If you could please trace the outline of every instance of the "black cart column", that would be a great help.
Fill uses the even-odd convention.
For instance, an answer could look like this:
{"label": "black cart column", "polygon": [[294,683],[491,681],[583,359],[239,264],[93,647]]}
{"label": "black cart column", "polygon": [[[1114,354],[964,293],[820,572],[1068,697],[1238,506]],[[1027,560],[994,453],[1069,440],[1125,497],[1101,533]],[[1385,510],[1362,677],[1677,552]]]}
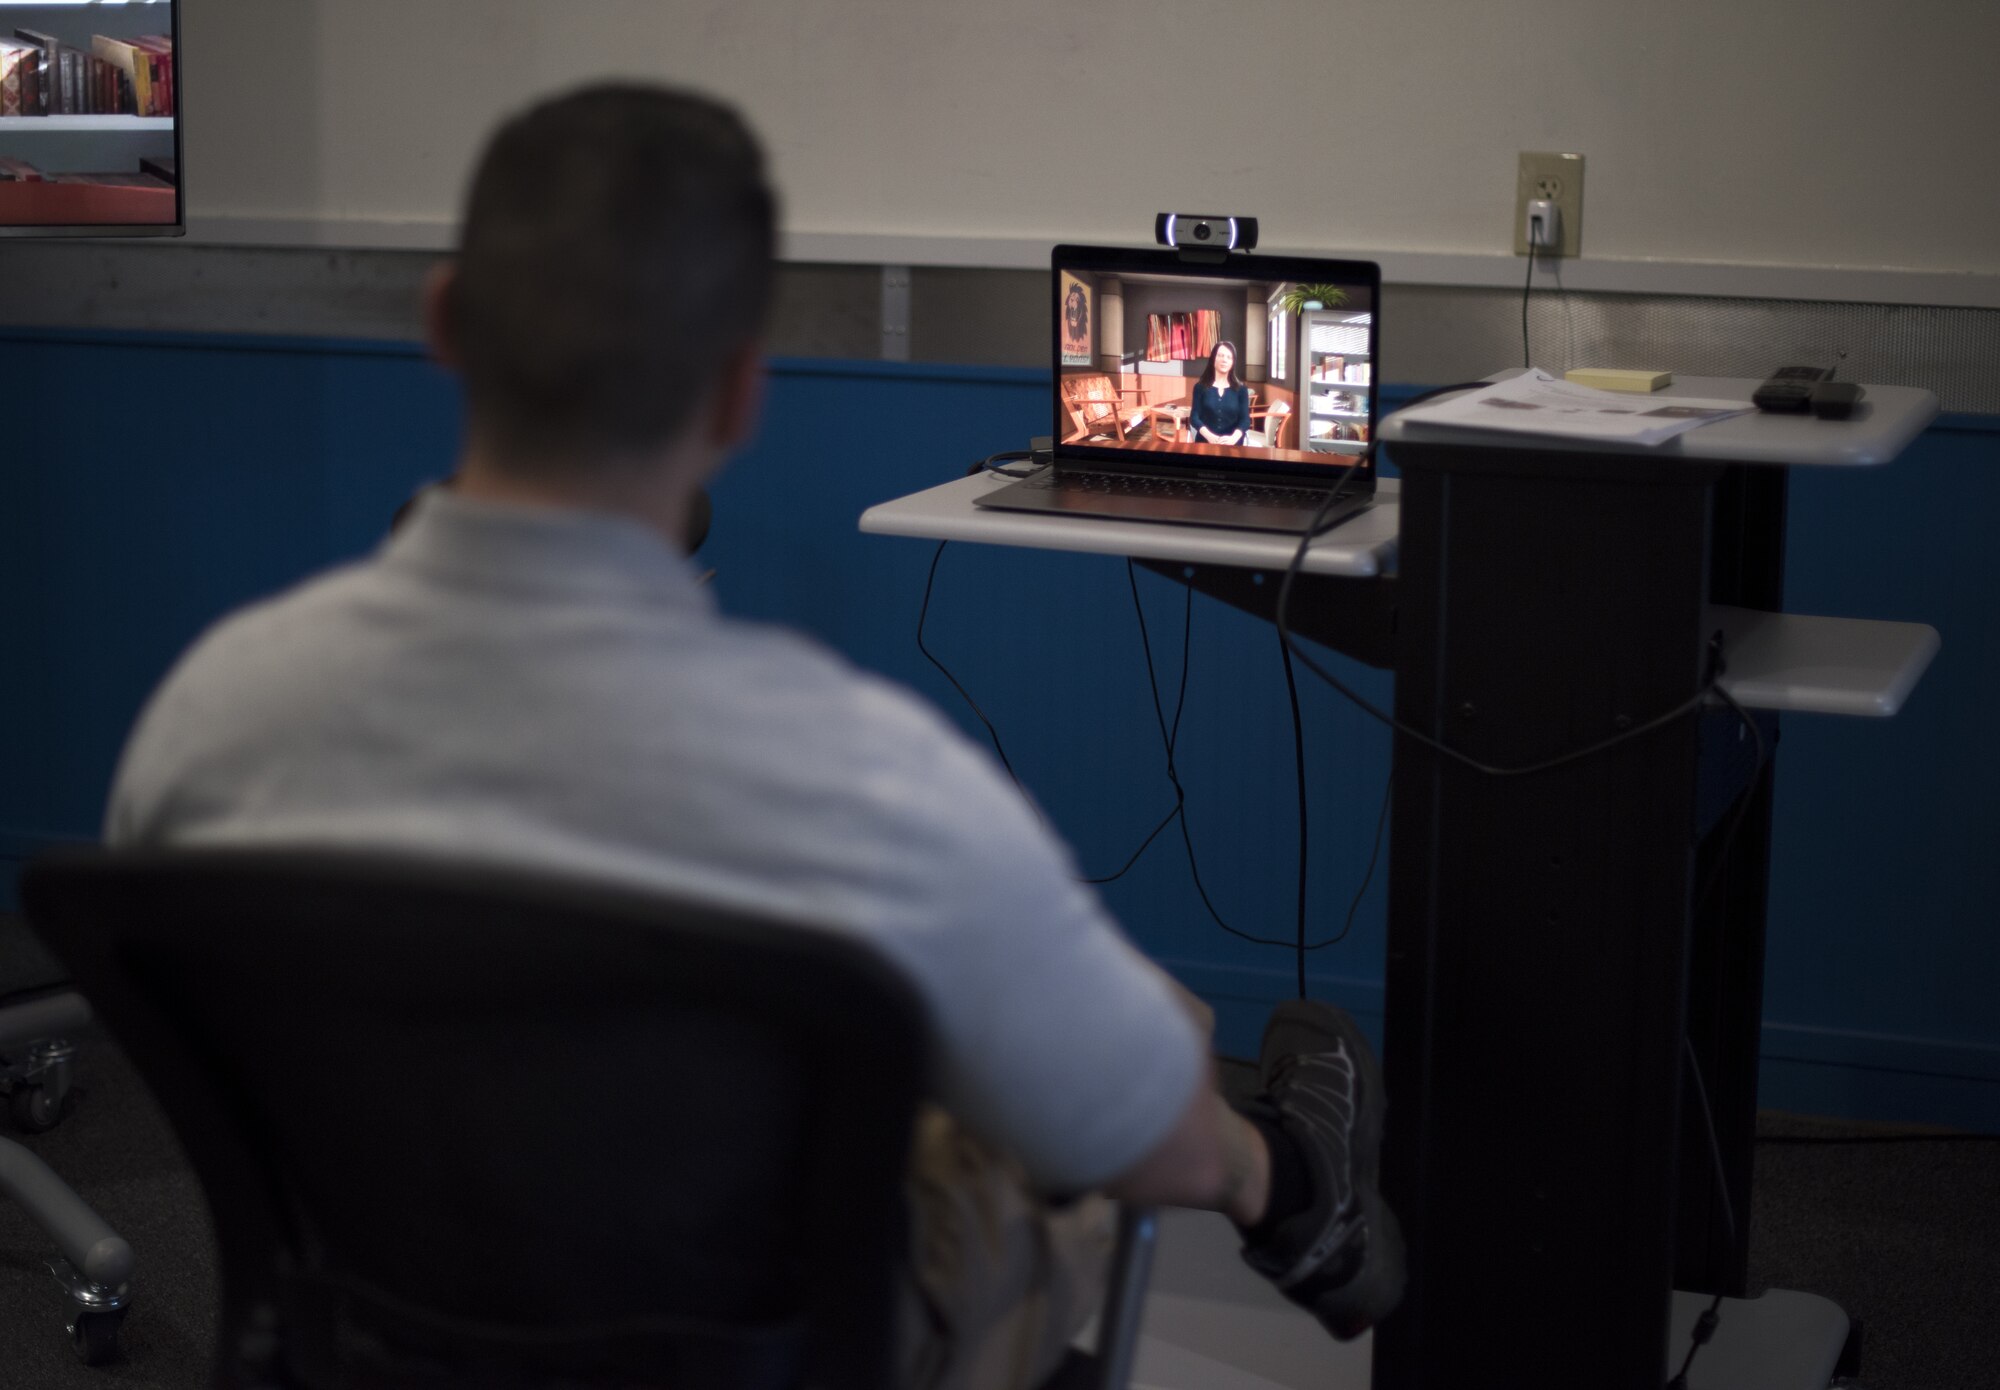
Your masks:
{"label": "black cart column", "polygon": [[[1689,969],[1689,1037],[1704,1076],[1717,1138],[1713,1150],[1703,1116],[1691,1109],[1684,1113],[1675,1289],[1743,1298],[1747,1293],[1748,1231],[1754,1156],[1769,871],[1779,718],[1774,712],[1757,714],[1766,747],[1765,769],[1753,788],[1754,752],[1733,710],[1712,709],[1706,717],[1701,799],[1706,832],[1700,852]],[[1777,612],[1783,608],[1788,471],[1779,467],[1733,466],[1716,486],[1709,594],[1712,602]],[[1717,1176],[1714,1154],[1719,1150],[1723,1175]]]}
{"label": "black cart column", "polygon": [[[1697,721],[1688,716],[1584,759],[1520,776],[1492,776],[1396,735],[1386,1011],[1388,1134],[1383,1183],[1411,1246],[1405,1304],[1375,1335],[1376,1390],[1442,1390],[1490,1383],[1657,1390],[1665,1376],[1697,764]],[[1702,688],[1712,466],[1657,459],[1401,442],[1393,450],[1403,474],[1395,708],[1402,723],[1491,766],[1525,767],[1618,735],[1691,700]]]}

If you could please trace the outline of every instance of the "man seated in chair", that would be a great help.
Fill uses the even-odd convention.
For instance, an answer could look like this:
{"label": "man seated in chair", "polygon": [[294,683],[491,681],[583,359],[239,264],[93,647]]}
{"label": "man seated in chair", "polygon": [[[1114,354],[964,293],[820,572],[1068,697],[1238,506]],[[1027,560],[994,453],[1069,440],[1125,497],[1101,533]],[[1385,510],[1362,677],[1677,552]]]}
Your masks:
{"label": "man seated in chair", "polygon": [[1325,1006],[1286,1005],[1265,1035],[1262,1096],[1239,1111],[1218,1098],[1203,1030],[1170,980],[1127,941],[1056,841],[988,757],[923,702],[797,635],[723,617],[679,548],[691,500],[750,434],[760,408],[760,326],[774,283],[775,205],[756,141],[732,111],[690,94],[605,85],[549,101],[506,123],[486,149],[470,189],[457,257],[428,287],[427,325],[436,356],[463,379],[468,423],[453,489],[427,492],[379,552],[225,619],[183,658],[144,713],[120,764],[107,830],[117,844],[342,846],[534,866],[706,897],[865,939],[910,976],[933,1015],[938,1114],[923,1122],[910,1180],[914,1216],[907,1346],[910,1384],[1028,1387],[1046,1375],[1095,1303],[1106,1242],[1101,1202],[1062,1200],[1081,1193],[1223,1211],[1243,1230],[1245,1258],[1343,1338],[1387,1315],[1401,1292],[1401,1240],[1373,1185],[1382,1106],[1379,1074],[1351,1020]]}

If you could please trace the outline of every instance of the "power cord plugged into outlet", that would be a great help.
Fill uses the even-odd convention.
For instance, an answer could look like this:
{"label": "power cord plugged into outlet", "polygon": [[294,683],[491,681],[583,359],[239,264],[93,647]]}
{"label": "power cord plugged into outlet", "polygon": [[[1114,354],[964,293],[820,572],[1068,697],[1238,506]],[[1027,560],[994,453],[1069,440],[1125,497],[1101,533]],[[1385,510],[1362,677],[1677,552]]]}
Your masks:
{"label": "power cord plugged into outlet", "polygon": [[1529,248],[1536,249],[1559,250],[1562,240],[1560,207],[1553,199],[1535,198],[1526,203],[1524,236]]}

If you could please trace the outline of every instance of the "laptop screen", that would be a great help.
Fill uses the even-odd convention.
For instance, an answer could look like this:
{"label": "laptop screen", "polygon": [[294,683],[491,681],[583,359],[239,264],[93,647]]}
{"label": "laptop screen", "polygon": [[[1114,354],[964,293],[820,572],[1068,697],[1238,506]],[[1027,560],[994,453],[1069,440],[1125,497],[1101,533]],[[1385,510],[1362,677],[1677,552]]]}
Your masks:
{"label": "laptop screen", "polygon": [[1057,246],[1053,259],[1055,366],[1054,436],[1059,456],[1082,463],[1198,470],[1203,474],[1266,474],[1337,479],[1359,469],[1372,481],[1377,396],[1379,268],[1371,262],[1240,254],[1221,264],[1188,262],[1172,249]]}

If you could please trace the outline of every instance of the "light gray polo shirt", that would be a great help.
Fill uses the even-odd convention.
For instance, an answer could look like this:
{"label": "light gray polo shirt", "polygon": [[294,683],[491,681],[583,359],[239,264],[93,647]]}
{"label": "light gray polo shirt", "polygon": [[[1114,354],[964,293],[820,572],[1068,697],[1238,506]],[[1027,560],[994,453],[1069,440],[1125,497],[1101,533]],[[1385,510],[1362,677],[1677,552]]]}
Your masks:
{"label": "light gray polo shirt", "polygon": [[668,890],[844,932],[871,942],[911,976],[932,1012],[938,1048],[938,1099],[966,1125],[1011,1150],[1050,1187],[1088,1187],[1122,1172],[1161,1141],[1204,1079],[1203,1045],[1163,975],[1129,943],[997,766],[922,701],[793,633],[721,618],[687,563],[643,524],[610,515],[499,505],[434,491],[379,553],[229,617],[195,644],[151,700],[125,750],[108,813],[107,838],[121,845],[259,844],[367,847],[544,867]]}

